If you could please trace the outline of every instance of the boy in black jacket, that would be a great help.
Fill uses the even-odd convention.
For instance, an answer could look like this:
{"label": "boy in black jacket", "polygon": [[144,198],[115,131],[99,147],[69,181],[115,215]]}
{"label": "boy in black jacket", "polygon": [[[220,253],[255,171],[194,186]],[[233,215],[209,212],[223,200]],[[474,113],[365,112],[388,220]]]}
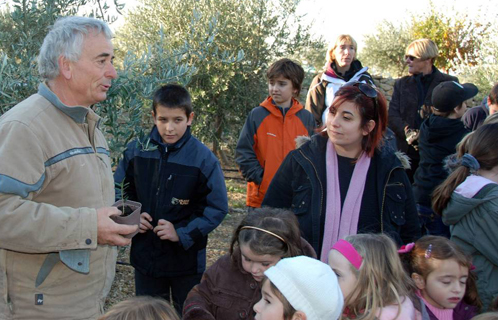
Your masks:
{"label": "boy in black jacket", "polygon": [[464,125],[461,118],[467,109],[465,101],[475,96],[478,92],[477,87],[470,83],[462,84],[452,81],[445,81],[435,87],[432,96],[433,105],[432,109],[433,113],[420,126],[419,146],[420,162],[414,176],[413,190],[423,233],[450,237],[449,227],[443,224],[441,218],[434,213],[431,207],[431,197],[435,188],[447,178],[448,174],[444,168],[444,158],[456,152],[456,146],[469,131]]}
{"label": "boy in black jacket", "polygon": [[[140,233],[135,236],[132,241],[130,260],[135,270],[136,295],[160,296],[170,300],[170,289],[176,310],[181,314],[184,301],[190,289],[199,283],[206,266],[206,254],[207,234],[219,225],[228,211],[227,194],[223,174],[218,160],[208,148],[190,134],[190,127],[194,115],[190,95],[186,89],[178,85],[170,84],[160,88],[154,95],[152,116],[155,124],[146,141],[134,141],[128,145],[114,176],[115,184],[130,183],[125,191],[129,199],[140,202],[142,206]],[[116,188],[117,198],[121,198],[120,189]]]}

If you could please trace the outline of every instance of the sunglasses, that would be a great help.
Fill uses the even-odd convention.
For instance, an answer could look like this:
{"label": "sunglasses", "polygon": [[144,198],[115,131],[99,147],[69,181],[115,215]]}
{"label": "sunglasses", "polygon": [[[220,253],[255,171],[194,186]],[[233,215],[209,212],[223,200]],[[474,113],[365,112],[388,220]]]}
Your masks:
{"label": "sunglasses", "polygon": [[373,100],[374,104],[374,112],[375,118],[377,117],[378,103],[378,94],[376,89],[370,85],[366,83],[356,82],[355,82],[347,84],[350,86],[353,86],[358,88],[364,95]]}
{"label": "sunglasses", "polygon": [[417,57],[410,55],[405,55],[405,60],[407,59],[413,62],[415,59],[419,59]]}

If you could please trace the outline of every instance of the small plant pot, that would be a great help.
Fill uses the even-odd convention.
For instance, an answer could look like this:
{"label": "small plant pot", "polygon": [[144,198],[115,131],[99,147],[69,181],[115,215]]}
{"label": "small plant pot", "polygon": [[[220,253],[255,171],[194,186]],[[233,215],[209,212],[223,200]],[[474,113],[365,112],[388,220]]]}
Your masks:
{"label": "small plant pot", "polygon": [[[119,224],[130,225],[136,225],[140,228],[141,203],[136,202],[128,200],[124,201],[124,205],[122,200],[116,202],[111,206],[117,207],[121,211],[121,215],[116,215],[109,217],[114,221]],[[130,234],[124,235],[125,238],[131,238],[138,233],[138,228],[137,231]],[[124,206],[124,214],[123,211],[123,204]]]}

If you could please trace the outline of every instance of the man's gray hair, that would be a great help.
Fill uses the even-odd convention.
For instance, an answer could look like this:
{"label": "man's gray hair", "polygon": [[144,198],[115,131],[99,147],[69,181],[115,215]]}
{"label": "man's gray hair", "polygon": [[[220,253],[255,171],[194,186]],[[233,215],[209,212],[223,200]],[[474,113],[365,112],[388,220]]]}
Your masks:
{"label": "man's gray hair", "polygon": [[43,41],[38,58],[38,69],[41,77],[46,80],[51,80],[55,78],[59,75],[59,67],[58,60],[61,55],[72,61],[76,61],[80,58],[81,54],[84,37],[91,32],[103,33],[107,39],[111,39],[113,36],[112,32],[105,22],[97,19],[85,17],[74,17],[64,17],[57,20]]}

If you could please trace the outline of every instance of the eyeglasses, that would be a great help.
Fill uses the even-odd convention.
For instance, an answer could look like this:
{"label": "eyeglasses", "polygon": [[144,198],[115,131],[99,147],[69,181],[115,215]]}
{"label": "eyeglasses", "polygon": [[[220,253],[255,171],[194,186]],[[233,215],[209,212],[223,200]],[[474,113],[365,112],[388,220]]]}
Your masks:
{"label": "eyeglasses", "polygon": [[407,60],[407,59],[411,61],[412,63],[415,59],[419,59],[417,57],[410,55],[405,55],[405,60]]}

